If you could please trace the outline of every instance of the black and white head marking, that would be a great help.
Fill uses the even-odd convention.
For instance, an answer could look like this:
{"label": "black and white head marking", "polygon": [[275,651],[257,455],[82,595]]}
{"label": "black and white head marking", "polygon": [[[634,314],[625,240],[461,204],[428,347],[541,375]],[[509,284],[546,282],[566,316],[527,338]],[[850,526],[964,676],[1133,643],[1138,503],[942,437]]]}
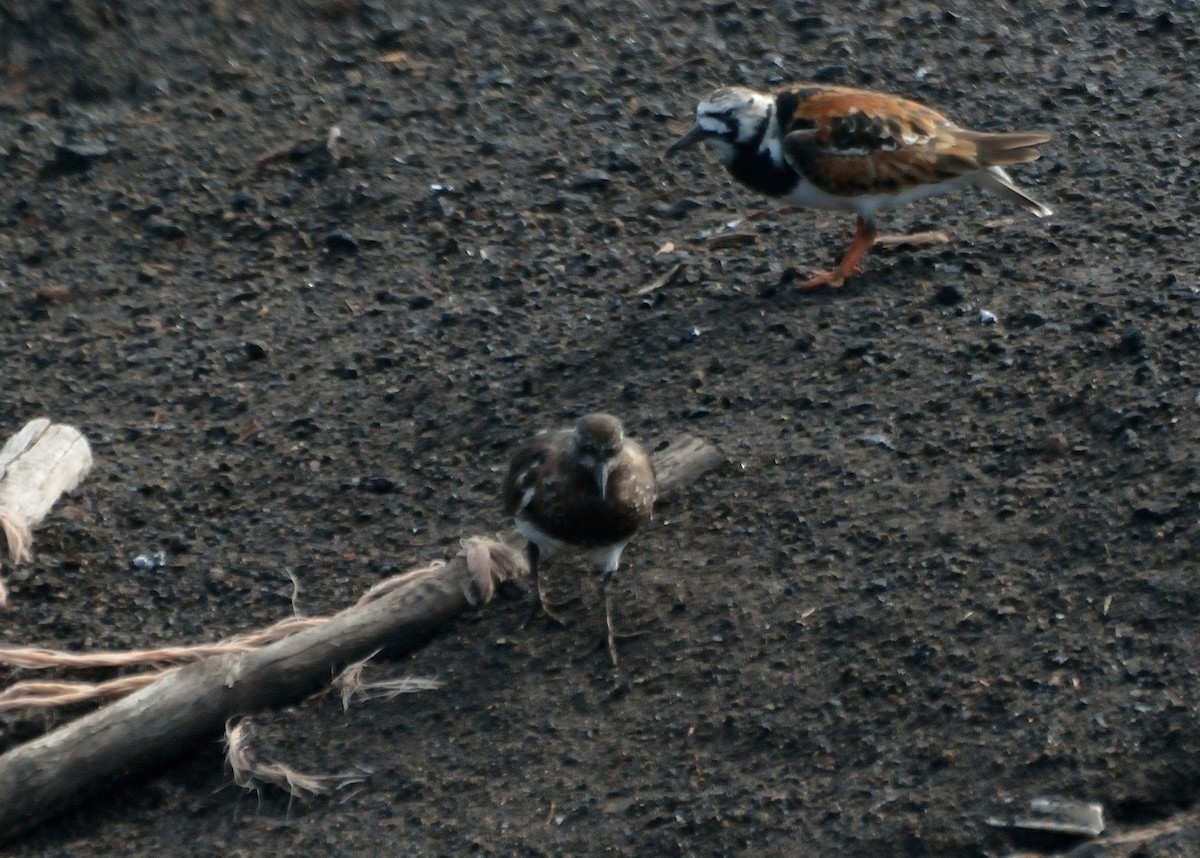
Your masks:
{"label": "black and white head marking", "polygon": [[749,146],[760,149],[769,149],[772,157],[782,161],[775,115],[774,100],[768,96],[743,87],[727,87],[716,90],[697,106],[696,126],[705,131],[720,160],[727,165],[737,157],[738,148]]}

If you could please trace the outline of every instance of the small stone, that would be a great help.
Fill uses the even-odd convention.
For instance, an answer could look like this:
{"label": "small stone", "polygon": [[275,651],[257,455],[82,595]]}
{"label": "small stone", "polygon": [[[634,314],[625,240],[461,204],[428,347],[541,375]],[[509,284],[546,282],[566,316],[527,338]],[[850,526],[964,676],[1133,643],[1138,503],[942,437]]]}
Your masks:
{"label": "small stone", "polygon": [[844,82],[848,76],[848,70],[846,66],[838,65],[827,65],[817,70],[813,77],[816,82],[823,83],[833,83]]}
{"label": "small stone", "polygon": [[106,158],[110,155],[110,149],[100,145],[78,144],[59,144],[55,150],[54,156],[41,167],[39,173],[43,178],[57,176],[76,174],[86,172],[95,161]]}
{"label": "small stone", "polygon": [[236,192],[231,200],[231,209],[236,212],[245,212],[257,208],[257,201],[254,195],[247,189],[243,187]]}
{"label": "small stone", "polygon": [[157,571],[163,567],[166,563],[166,555],[164,551],[159,550],[147,555],[138,555],[131,560],[131,567],[138,570],[152,572]]}
{"label": "small stone", "polygon": [[1019,829],[1094,837],[1100,835],[1105,829],[1102,805],[1062,798],[1038,797],[1029,801],[1028,812],[1019,816],[993,817],[986,820],[987,824],[995,827]]}
{"label": "small stone", "polygon": [[186,237],[186,232],[183,227],[174,222],[160,216],[153,216],[146,223],[146,230],[150,235],[167,240],[174,240]]}
{"label": "small stone", "polygon": [[841,356],[842,360],[861,358],[867,355],[870,351],[872,347],[872,342],[861,341],[846,346]]}
{"label": "small stone", "polygon": [[607,171],[600,169],[590,169],[583,172],[577,176],[572,184],[573,190],[594,190],[606,188],[612,181],[612,177]]}
{"label": "small stone", "polygon": [[860,436],[859,440],[868,445],[877,447],[888,450],[894,451],[895,447],[890,437],[881,433],[867,433]]}
{"label": "small stone", "polygon": [[1017,320],[1017,326],[1025,328],[1032,328],[1044,326],[1047,321],[1047,317],[1039,311],[1031,309],[1021,314]]}
{"label": "small stone", "polygon": [[630,147],[622,145],[611,148],[608,153],[608,169],[617,172],[641,172],[641,167],[631,154]]}
{"label": "small stone", "polygon": [[1070,448],[1067,440],[1062,434],[1056,434],[1048,437],[1044,440],[1041,446],[1041,452],[1048,458],[1058,458],[1066,454]]}
{"label": "small stone", "polygon": [[348,255],[357,253],[359,249],[359,241],[348,233],[341,231],[335,231],[326,235],[324,239],[324,245],[328,253],[332,255]]}
{"label": "small stone", "polygon": [[947,284],[939,288],[935,294],[934,299],[937,304],[943,306],[955,306],[963,302],[964,296],[957,286],[951,284]]}
{"label": "small stone", "polygon": [[516,81],[502,69],[483,73],[477,76],[475,81],[477,86],[482,87],[512,87]]}
{"label": "small stone", "polygon": [[258,343],[249,341],[243,343],[243,350],[249,360],[254,361],[266,359],[268,353],[265,347]]}
{"label": "small stone", "polygon": [[692,212],[704,207],[703,203],[692,198],[685,198],[676,201],[666,212],[666,216],[675,219],[682,219]]}
{"label": "small stone", "polygon": [[788,21],[789,26],[796,32],[808,34],[820,32],[828,27],[828,22],[822,17],[818,15],[800,15]]}
{"label": "small stone", "polygon": [[1144,350],[1145,344],[1145,339],[1144,335],[1139,328],[1133,327],[1126,329],[1115,347],[1116,351],[1121,354],[1132,356],[1139,354]]}
{"label": "small stone", "polygon": [[374,494],[387,494],[395,491],[396,483],[388,477],[376,475],[362,479],[359,483],[359,487],[368,492]]}
{"label": "small stone", "polygon": [[997,318],[994,314],[986,310],[981,310],[979,316],[980,324],[985,326],[996,324]]}

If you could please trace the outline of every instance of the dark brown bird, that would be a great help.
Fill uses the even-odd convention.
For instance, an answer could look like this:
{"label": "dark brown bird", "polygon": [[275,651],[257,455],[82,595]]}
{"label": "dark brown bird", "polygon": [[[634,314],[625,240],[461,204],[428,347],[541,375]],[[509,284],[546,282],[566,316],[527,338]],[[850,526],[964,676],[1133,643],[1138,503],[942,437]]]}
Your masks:
{"label": "dark brown bird", "polygon": [[586,553],[591,565],[601,571],[609,654],[615,668],[618,661],[612,620],[611,585],[624,547],[650,518],[656,495],[655,473],[650,457],[638,443],[625,437],[621,422],[610,414],[594,413],[582,417],[573,429],[540,432],[517,448],[502,488],[505,513],[513,516],[517,530],[527,538],[529,561],[540,605],[552,617],[556,616],[544,599],[538,578],[538,559],[566,550]]}

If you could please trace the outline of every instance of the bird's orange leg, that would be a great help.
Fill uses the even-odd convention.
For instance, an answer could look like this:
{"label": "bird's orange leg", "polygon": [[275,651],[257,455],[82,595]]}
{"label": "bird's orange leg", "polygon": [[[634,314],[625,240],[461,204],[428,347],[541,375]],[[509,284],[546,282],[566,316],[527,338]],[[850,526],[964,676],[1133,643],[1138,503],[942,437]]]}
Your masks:
{"label": "bird's orange leg", "polygon": [[874,244],[878,234],[875,225],[858,216],[857,228],[853,239],[836,269],[832,271],[818,271],[810,278],[799,285],[800,289],[808,291],[826,286],[833,288],[840,288],[847,278],[857,272],[862,259]]}

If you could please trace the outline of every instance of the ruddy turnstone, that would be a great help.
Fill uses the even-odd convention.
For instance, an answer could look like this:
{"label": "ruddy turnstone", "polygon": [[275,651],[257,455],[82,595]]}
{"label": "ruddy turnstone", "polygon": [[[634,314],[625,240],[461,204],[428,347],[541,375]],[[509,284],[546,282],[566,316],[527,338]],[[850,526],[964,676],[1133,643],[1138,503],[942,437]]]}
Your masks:
{"label": "ruddy turnstone", "polygon": [[527,538],[529,561],[540,605],[551,617],[555,616],[544,599],[538,579],[538,559],[568,548],[586,553],[592,565],[601,571],[609,654],[616,668],[617,655],[611,608],[611,586],[623,549],[650,517],[657,492],[652,459],[638,443],[625,437],[621,422],[611,414],[595,413],[582,417],[573,429],[540,432],[516,449],[502,489],[505,513],[513,516],[517,530]]}
{"label": "ruddy turnstone", "polygon": [[713,145],[721,161],[736,180],[773,198],[800,206],[857,213],[857,232],[836,270],[818,272],[800,286],[804,289],[843,285],[878,238],[875,213],[968,184],[996,193],[1041,218],[1053,212],[1018,188],[1003,167],[1034,161],[1041,155],[1038,147],[1053,138],[1044,132],[989,133],[966,130],[926,105],[897,96],[845,87],[811,84],[768,95],[743,87],[720,87],[697,105],[695,126],[666,150],[669,155],[705,140]]}

